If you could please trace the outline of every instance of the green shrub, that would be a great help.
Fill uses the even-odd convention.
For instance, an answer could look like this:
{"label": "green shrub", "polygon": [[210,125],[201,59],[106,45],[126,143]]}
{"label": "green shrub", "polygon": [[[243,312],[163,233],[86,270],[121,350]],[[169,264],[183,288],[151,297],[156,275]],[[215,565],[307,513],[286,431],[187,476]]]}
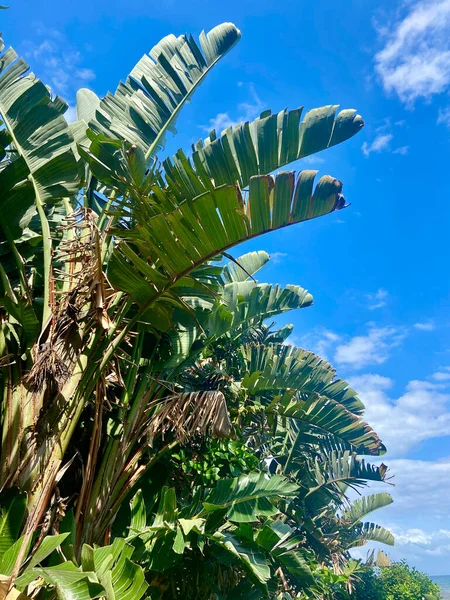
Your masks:
{"label": "green shrub", "polygon": [[428,575],[422,573],[410,566],[404,560],[396,563],[392,563],[389,567],[371,569],[359,576],[359,580],[351,597],[357,600],[437,600],[441,599],[440,589],[438,585],[432,582]]}

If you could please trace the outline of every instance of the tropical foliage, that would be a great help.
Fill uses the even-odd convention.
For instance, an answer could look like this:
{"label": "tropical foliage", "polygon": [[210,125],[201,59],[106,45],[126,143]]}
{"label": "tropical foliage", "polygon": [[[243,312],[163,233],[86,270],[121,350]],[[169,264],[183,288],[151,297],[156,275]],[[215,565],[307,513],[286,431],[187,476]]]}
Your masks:
{"label": "tropical foliage", "polygon": [[273,320],[282,313],[311,306],[313,297],[301,287],[258,283],[254,276],[270,258],[265,252],[251,252],[235,260],[228,252],[233,246],[267,232],[326,215],[345,206],[341,182],[330,175],[316,180],[315,170],[270,172],[354,136],[364,124],[355,111],[329,106],[311,110],[265,111],[256,120],[216,133],[194,145],[189,157],[182,150],[160,162],[166,133],[173,132],[178,114],[207,74],[240,39],[240,31],[227,22],[200,36],[199,44],[190,36],[167,36],[139,61],[125,82],[101,100],[90,90],[80,90],[77,100],[78,121],[69,125],[63,117],[68,105],[41,82],[12,49],[3,50],[0,61],[0,363],[1,369],[0,588],[8,598],[101,598],[123,600],[145,598],[344,598],[361,566],[347,552],[371,539],[392,545],[392,534],[364,518],[392,501],[387,493],[364,497],[349,505],[346,493],[371,481],[386,481],[387,467],[373,465],[361,456],[377,457],[386,451],[379,437],[363,420],[364,405],[345,381],[338,379],[331,365],[312,353],[285,343],[293,327],[276,328]]}
{"label": "tropical foliage", "polygon": [[357,600],[414,600],[418,598],[422,598],[426,600],[439,600],[441,597],[439,586],[431,581],[427,575],[418,571],[414,568],[409,566],[405,561],[401,561],[378,569],[378,568],[369,569],[359,576],[354,588],[353,597]]}

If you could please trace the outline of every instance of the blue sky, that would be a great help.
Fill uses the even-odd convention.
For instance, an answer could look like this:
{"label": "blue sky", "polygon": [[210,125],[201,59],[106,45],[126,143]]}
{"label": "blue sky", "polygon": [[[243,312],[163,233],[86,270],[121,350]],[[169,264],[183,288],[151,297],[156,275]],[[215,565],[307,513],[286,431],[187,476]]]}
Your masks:
{"label": "blue sky", "polygon": [[334,104],[359,110],[367,125],[354,139],[292,167],[296,169],[313,168],[341,179],[350,208],[321,219],[271,234],[243,246],[235,255],[251,249],[266,249],[274,258],[261,275],[265,281],[303,285],[314,294],[315,306],[288,316],[295,327],[294,341],[327,357],[358,391],[367,407],[367,419],[389,446],[386,460],[395,476],[394,505],[378,513],[375,520],[393,529],[398,541],[390,555],[404,558],[432,574],[449,574],[450,542],[450,304],[448,227],[450,222],[450,190],[445,178],[450,170],[450,0],[419,1],[365,0],[298,2],[291,0],[230,0],[226,2],[162,0],[158,2],[99,0],[68,2],[22,0],[1,15],[5,41],[26,57],[37,74],[73,106],[76,90],[84,85],[103,95],[125,77],[140,57],[167,33],[199,33],[225,21],[233,21],[243,32],[242,40],[209,77],[178,121],[179,135],[168,143],[168,150],[187,149],[213,125],[221,127],[237,120],[253,118],[263,109]]}

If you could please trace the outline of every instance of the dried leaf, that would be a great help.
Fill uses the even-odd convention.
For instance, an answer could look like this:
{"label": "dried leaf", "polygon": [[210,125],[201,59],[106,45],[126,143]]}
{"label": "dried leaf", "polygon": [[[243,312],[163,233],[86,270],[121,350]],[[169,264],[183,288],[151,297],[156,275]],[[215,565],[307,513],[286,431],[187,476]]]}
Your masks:
{"label": "dried leaf", "polygon": [[196,435],[211,435],[215,437],[233,437],[234,433],[232,424],[229,417],[225,397],[221,391],[215,390],[211,391],[193,392],[177,394],[166,399],[164,404],[153,417],[148,430],[150,444],[156,435],[161,434],[163,435],[170,431],[182,442]]}

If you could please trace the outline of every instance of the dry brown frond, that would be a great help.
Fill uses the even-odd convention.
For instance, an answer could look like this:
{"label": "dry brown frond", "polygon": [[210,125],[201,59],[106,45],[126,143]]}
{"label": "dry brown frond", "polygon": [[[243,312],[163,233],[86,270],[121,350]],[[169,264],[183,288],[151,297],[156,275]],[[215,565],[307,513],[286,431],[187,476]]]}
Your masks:
{"label": "dry brown frond", "polygon": [[376,566],[381,567],[388,567],[391,565],[391,561],[389,556],[382,550],[379,550],[377,555],[376,562]]}
{"label": "dry brown frond", "polygon": [[62,268],[54,270],[60,281],[60,289],[55,289],[56,278],[52,278],[52,303],[53,313],[36,346],[34,364],[27,376],[26,380],[34,392],[42,392],[47,385],[59,391],[67,380],[82,343],[83,330],[92,323],[97,323],[104,329],[108,329],[112,326],[107,311],[108,302],[114,297],[103,270],[101,249],[104,235],[97,227],[97,214],[89,208],[81,208],[67,216],[59,228],[63,237],[55,256],[55,260]]}
{"label": "dry brown frond", "polygon": [[177,394],[166,399],[163,405],[152,417],[148,430],[149,439],[151,445],[155,436],[159,434],[163,436],[168,432],[173,432],[178,439],[183,442],[196,435],[211,435],[215,437],[233,437],[234,433],[233,427],[229,417],[225,397],[221,391],[214,390],[210,391],[192,392]]}

